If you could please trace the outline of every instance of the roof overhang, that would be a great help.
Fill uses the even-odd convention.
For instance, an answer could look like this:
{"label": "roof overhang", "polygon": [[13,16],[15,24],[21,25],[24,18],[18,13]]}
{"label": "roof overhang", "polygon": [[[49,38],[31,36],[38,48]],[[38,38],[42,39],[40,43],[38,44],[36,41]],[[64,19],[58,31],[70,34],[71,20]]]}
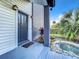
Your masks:
{"label": "roof overhang", "polygon": [[30,0],[30,2],[42,5],[46,6],[44,5],[49,5],[47,4],[47,0]]}
{"label": "roof overhang", "polygon": [[55,0],[30,0],[30,2],[42,5],[45,5],[43,6],[49,5],[49,7],[54,7],[55,5]]}
{"label": "roof overhang", "polygon": [[51,7],[54,7],[55,5],[55,0],[47,0],[47,4]]}

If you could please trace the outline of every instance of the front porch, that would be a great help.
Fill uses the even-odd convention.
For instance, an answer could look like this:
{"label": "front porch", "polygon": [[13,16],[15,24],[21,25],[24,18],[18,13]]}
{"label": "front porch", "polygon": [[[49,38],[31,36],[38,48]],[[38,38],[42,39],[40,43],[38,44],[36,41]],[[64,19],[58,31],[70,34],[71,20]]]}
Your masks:
{"label": "front porch", "polygon": [[34,43],[34,44],[30,46],[27,48],[22,47],[18,47],[12,51],[9,52],[5,54],[0,56],[0,59],[77,59],[77,58],[69,56],[63,54],[59,54],[52,51],[51,52],[49,47],[42,46],[44,45],[38,43]]}

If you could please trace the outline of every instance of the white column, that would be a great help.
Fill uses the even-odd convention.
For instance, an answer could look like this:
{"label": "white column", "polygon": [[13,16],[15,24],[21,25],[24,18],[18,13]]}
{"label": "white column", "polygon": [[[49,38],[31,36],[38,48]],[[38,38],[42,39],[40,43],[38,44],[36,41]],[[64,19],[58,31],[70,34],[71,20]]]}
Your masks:
{"label": "white column", "polygon": [[32,20],[30,16],[28,18],[28,40],[31,41],[32,41]]}

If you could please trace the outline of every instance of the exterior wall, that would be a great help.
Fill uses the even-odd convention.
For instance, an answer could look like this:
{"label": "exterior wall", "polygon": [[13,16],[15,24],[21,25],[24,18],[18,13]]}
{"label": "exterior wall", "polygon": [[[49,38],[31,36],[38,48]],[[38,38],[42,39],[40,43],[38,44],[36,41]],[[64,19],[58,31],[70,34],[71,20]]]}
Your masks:
{"label": "exterior wall", "polygon": [[[27,14],[28,16],[28,40],[32,41],[32,17],[31,19],[32,13],[32,4],[24,0],[8,0],[4,1],[6,0],[1,0],[5,6],[11,8],[12,8],[13,5],[17,5],[18,6],[18,10],[19,10]],[[5,4],[4,3],[7,3],[7,5]]]}
{"label": "exterior wall", "polygon": [[11,50],[12,50],[17,47],[17,44],[16,41],[17,43],[16,38],[16,12],[13,10],[7,7],[3,6],[3,5],[0,1],[0,55],[1,55]]}
{"label": "exterior wall", "polygon": [[[12,6],[15,5],[17,5],[19,10],[20,10],[28,15],[28,40],[32,41],[32,20],[31,19],[32,11],[31,7],[32,9],[32,4],[27,2],[28,1],[18,0],[0,0],[0,16],[1,14],[0,19],[0,55],[1,55],[12,50],[18,46],[17,42],[18,44],[18,30],[17,32],[18,28],[18,25],[17,27],[18,21],[17,16],[18,18],[17,14],[17,11],[12,10]],[[1,15],[2,12],[4,15]],[[6,28],[6,27],[7,24],[7,27],[10,27],[8,28]],[[2,23],[3,20],[3,25]],[[4,25],[4,29],[3,27]],[[10,24],[12,25],[9,25]],[[4,30],[1,30],[2,29]],[[10,41],[7,41],[8,40]]]}
{"label": "exterior wall", "polygon": [[33,40],[37,39],[40,34],[39,31],[40,27],[44,27],[44,45],[48,47],[50,46],[50,42],[49,31],[49,26],[50,28],[49,21],[49,6],[45,6],[36,4],[33,4]]}
{"label": "exterior wall", "polygon": [[33,4],[33,39],[35,39],[40,35],[39,31],[40,27],[44,27],[44,6],[36,4]]}

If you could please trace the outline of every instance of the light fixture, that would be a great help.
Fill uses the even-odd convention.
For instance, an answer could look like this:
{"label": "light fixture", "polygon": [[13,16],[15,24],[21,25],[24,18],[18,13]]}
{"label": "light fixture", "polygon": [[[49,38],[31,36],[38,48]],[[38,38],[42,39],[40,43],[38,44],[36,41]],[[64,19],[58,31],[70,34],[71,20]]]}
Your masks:
{"label": "light fixture", "polygon": [[52,12],[52,7],[50,9]]}
{"label": "light fixture", "polygon": [[17,10],[18,9],[17,5],[13,5],[12,8],[13,10]]}

